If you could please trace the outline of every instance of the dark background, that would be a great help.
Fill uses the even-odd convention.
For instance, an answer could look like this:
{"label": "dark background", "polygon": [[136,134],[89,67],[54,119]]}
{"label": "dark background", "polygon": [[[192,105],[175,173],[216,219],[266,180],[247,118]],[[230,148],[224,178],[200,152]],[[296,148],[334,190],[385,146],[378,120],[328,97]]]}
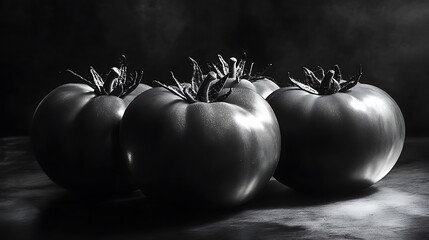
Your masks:
{"label": "dark background", "polygon": [[429,1],[390,0],[372,1],[284,1],[228,0],[213,1],[181,0],[172,1],[162,0],[131,0],[95,1],[77,0],[49,1],[2,0],[0,13],[1,27],[1,92],[0,96],[1,112],[0,136],[27,135],[33,112],[44,96],[56,87],[67,82],[79,82],[76,78],[63,71],[70,68],[84,76],[89,76],[89,65],[93,66],[101,73],[107,72],[111,66],[116,65],[120,54],[126,54],[131,68],[145,70],[143,82],[151,84],[154,79],[170,83],[170,69],[182,81],[189,81],[191,74],[190,55],[202,65],[208,61],[214,61],[218,52],[226,57],[240,56],[244,50],[248,53],[249,60],[257,62],[254,69],[261,71],[269,64],[274,64],[267,75],[274,77],[281,85],[286,84],[287,74],[302,78],[302,67],[306,66],[312,69],[319,65],[327,69],[338,63],[346,76],[355,74],[362,64],[364,74],[361,82],[378,86],[390,94],[401,108],[406,122],[407,136],[429,136],[429,93],[429,8]]}

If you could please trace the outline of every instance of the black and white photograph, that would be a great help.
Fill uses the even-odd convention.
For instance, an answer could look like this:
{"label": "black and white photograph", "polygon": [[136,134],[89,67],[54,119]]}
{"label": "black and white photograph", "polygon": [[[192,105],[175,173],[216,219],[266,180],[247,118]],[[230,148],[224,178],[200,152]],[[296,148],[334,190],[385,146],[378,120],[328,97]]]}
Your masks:
{"label": "black and white photograph", "polygon": [[247,0],[198,1],[194,0],[106,0],[102,1],[66,0],[4,0],[0,2],[1,48],[0,141],[0,240],[82,240],[87,239],[132,240],[283,240],[396,239],[412,240],[429,239],[429,1],[419,0],[342,1],[326,0]]}

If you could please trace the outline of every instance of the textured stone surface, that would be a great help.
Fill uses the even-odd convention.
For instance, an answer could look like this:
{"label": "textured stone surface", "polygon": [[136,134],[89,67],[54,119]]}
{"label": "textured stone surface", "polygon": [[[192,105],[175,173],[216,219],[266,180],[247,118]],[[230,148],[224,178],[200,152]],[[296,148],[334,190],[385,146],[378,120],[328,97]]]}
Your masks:
{"label": "textured stone surface", "polygon": [[272,179],[267,187],[257,198],[238,208],[227,210],[180,209],[151,203],[139,192],[127,197],[102,201],[84,199],[74,196],[52,183],[42,171],[35,160],[27,137],[17,137],[0,139],[0,239],[143,239],[310,239],[429,239],[429,139],[408,139],[398,164],[394,168],[384,179],[365,191],[358,194],[343,196],[311,196],[298,194]]}

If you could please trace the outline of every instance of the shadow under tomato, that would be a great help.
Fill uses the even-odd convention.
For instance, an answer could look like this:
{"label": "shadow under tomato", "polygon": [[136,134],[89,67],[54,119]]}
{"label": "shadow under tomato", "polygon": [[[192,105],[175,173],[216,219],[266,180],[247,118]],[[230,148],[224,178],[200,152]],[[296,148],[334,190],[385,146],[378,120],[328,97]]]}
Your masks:
{"label": "shadow under tomato", "polygon": [[378,192],[377,188],[373,186],[356,192],[334,193],[321,192],[313,193],[300,192],[285,186],[276,180],[272,178],[270,181],[261,193],[251,201],[241,207],[245,209],[268,209],[279,208],[312,206],[323,205],[331,203],[367,197]]}
{"label": "shadow under tomato", "polygon": [[[231,220],[234,216],[238,216],[244,207],[225,209],[211,209],[198,207],[194,208],[168,205],[155,203],[141,194],[137,194],[120,199],[103,200],[78,197],[69,193],[65,192],[49,203],[42,211],[40,215],[37,236],[43,239],[58,239],[74,237],[81,239],[91,239],[95,236],[100,237],[109,237],[109,239],[124,239],[136,237],[148,239],[275,239],[277,234],[294,238],[306,236],[311,233],[306,227],[299,225],[290,225],[271,222],[255,222],[246,216],[240,216],[241,221],[236,222]],[[276,201],[266,201],[266,207],[276,207],[283,200],[280,198]],[[245,204],[245,208],[255,208],[264,206],[257,202]],[[263,201],[272,198],[268,196],[258,200]]]}
{"label": "shadow under tomato", "polygon": [[216,209],[206,209],[198,207],[193,208],[189,206],[183,207],[162,204],[151,201],[139,192],[121,199],[104,200],[94,199],[83,199],[82,196],[76,196],[69,193],[65,193],[48,204],[46,208],[42,209],[40,216],[39,236],[52,236],[57,234],[64,235],[75,235],[86,236],[95,234],[98,235],[126,234],[131,235],[140,234],[149,234],[155,232],[179,229],[186,229],[196,225],[208,223],[227,218],[240,210],[237,209],[222,210]]}
{"label": "shadow under tomato", "polygon": [[[38,235],[44,238],[48,237],[69,236],[109,236],[113,235],[130,236],[159,236],[166,232],[175,236],[182,236],[191,238],[207,233],[190,230],[192,229],[229,219],[245,210],[288,208],[323,205],[330,203],[367,197],[377,192],[377,188],[372,187],[358,193],[337,195],[311,195],[299,193],[287,187],[272,179],[258,196],[244,205],[235,208],[223,209],[204,208],[203,206],[180,206],[152,201],[144,196],[141,192],[136,192],[132,195],[121,198],[106,200],[73,195],[68,192],[63,192],[49,202],[41,211],[38,221]],[[222,231],[228,231],[235,234],[231,227],[224,226]],[[293,229],[288,230],[301,234],[304,229]],[[214,237],[216,231],[209,230],[214,234],[208,237]],[[274,227],[263,225],[262,229]],[[242,230],[238,232],[242,234],[247,231]],[[253,228],[259,227],[252,223]]]}

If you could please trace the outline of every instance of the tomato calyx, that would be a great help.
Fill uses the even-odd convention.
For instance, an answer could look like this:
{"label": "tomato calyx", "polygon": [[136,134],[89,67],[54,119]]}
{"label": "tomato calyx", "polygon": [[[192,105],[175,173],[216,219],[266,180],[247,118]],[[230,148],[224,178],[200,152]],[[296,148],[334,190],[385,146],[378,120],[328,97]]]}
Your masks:
{"label": "tomato calyx", "polygon": [[339,92],[345,92],[356,86],[360,79],[362,75],[362,68],[360,68],[359,73],[353,76],[346,80],[342,78],[342,74],[338,65],[334,65],[334,70],[330,70],[325,73],[322,67],[319,66],[318,69],[321,73],[321,78],[316,77],[314,72],[304,67],[303,68],[305,76],[306,77],[304,81],[301,81],[294,79],[289,75],[290,81],[296,86],[303,90],[313,94],[322,95],[328,95],[333,94]]}
{"label": "tomato calyx", "polygon": [[238,83],[242,79],[248,80],[248,81],[252,82],[263,79],[268,79],[274,82],[274,79],[270,77],[264,75],[270,68],[273,65],[271,64],[262,71],[262,72],[252,75],[252,72],[254,64],[252,61],[247,73],[245,69],[247,54],[244,52],[240,60],[237,65],[237,59],[233,57],[229,58],[229,63],[226,62],[222,56],[218,54],[219,63],[208,63],[209,70],[215,72],[219,77],[223,77],[227,75]]}
{"label": "tomato calyx", "polygon": [[158,81],[153,82],[157,84],[173,93],[189,103],[202,102],[209,103],[214,102],[221,101],[228,97],[232,91],[231,88],[226,94],[220,94],[220,92],[223,88],[228,78],[228,74],[224,76],[219,79],[217,74],[211,70],[207,75],[203,76],[201,69],[198,64],[194,59],[190,58],[193,65],[193,73],[191,83],[183,83],[176,79],[173,73],[171,72],[172,77],[176,85],[174,86],[169,86]]}
{"label": "tomato calyx", "polygon": [[127,71],[126,58],[123,54],[120,59],[120,64],[119,68],[113,66],[108,73],[104,75],[104,80],[96,71],[91,65],[90,67],[91,79],[89,80],[70,70],[66,70],[76,76],[82,80],[88,85],[92,88],[97,95],[107,95],[116,96],[122,98],[130,93],[135,90],[140,83],[142,79],[143,72],[139,75],[136,71],[132,74],[128,74]]}

